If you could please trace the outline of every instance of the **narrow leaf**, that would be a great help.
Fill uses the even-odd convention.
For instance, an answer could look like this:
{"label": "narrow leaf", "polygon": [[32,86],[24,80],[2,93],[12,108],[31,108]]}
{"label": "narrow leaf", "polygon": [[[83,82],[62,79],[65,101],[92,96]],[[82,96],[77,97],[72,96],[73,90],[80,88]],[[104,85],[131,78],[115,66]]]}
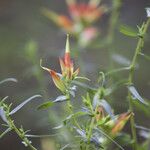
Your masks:
{"label": "narrow leaf", "polygon": [[97,128],[95,129],[98,131],[106,137],[111,141],[119,148],[122,150],[124,150],[124,148],[119,144],[115,141],[108,135],[103,131]]}
{"label": "narrow leaf", "polygon": [[137,37],[138,33],[133,29],[132,28],[125,25],[121,25],[120,28],[120,32],[125,35],[128,36],[133,37]]}
{"label": "narrow leaf", "polygon": [[150,56],[147,55],[143,53],[138,53],[145,58],[145,59],[150,60]]}
{"label": "narrow leaf", "polygon": [[55,129],[57,129],[55,130],[63,128],[65,126],[62,124],[60,125],[52,128]]}
{"label": "narrow leaf", "polygon": [[19,110],[25,105],[32,100],[36,98],[43,97],[40,95],[35,95],[31,97],[26,100],[19,105],[15,108],[9,113],[11,115],[15,113]]}
{"label": "narrow leaf", "polygon": [[60,149],[61,150],[63,150],[69,147],[70,144],[67,144]]}
{"label": "narrow leaf", "polygon": [[3,107],[0,107],[0,117],[1,117],[3,121],[7,123],[7,119],[5,115],[5,113]]}
{"label": "narrow leaf", "polygon": [[150,17],[150,7],[147,7],[146,9],[147,17]]}
{"label": "narrow leaf", "polygon": [[113,60],[119,64],[126,66],[129,66],[131,62],[130,60],[123,56],[119,54],[113,54],[112,57]]}
{"label": "narrow leaf", "polygon": [[141,136],[146,139],[149,139],[150,137],[150,132],[144,131],[146,130],[142,130],[139,132],[140,136]]}
{"label": "narrow leaf", "polygon": [[18,82],[17,79],[13,78],[9,78],[5,79],[1,81],[0,80],[0,84],[2,84],[6,82],[13,82],[17,83]]}
{"label": "narrow leaf", "polygon": [[86,140],[86,132],[83,130],[77,129],[79,128],[74,127],[74,128],[79,135],[85,140]]}
{"label": "narrow leaf", "polygon": [[91,80],[86,77],[78,76],[74,78],[76,79],[80,79],[89,81]]}
{"label": "narrow leaf", "polygon": [[60,95],[62,96],[58,96],[53,102],[55,103],[58,102],[62,102],[68,100],[68,97],[64,95]]}
{"label": "narrow leaf", "polygon": [[37,135],[27,134],[24,136],[32,138],[43,138],[55,136],[58,134],[48,135]]}
{"label": "narrow leaf", "polygon": [[146,105],[148,105],[148,104],[140,95],[137,91],[135,87],[133,86],[128,86],[128,90],[130,91],[134,98],[138,100],[142,103]]}
{"label": "narrow leaf", "polygon": [[46,109],[52,106],[53,106],[54,103],[51,101],[47,101],[49,102],[46,102],[40,105],[40,107],[39,105],[37,109],[39,110],[44,109]]}
{"label": "narrow leaf", "polygon": [[114,115],[111,107],[107,101],[103,99],[103,100],[100,101],[100,105],[103,106],[103,107],[108,114],[109,114],[112,119],[114,119]]}
{"label": "narrow leaf", "polygon": [[9,132],[12,130],[9,128],[8,128],[0,135],[0,139],[1,138]]}

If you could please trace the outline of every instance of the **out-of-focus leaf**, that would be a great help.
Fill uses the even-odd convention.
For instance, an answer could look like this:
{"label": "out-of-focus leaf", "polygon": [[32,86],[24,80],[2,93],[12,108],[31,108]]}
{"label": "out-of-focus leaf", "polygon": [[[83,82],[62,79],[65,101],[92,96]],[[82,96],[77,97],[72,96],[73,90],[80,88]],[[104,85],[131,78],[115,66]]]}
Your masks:
{"label": "out-of-focus leaf", "polygon": [[113,60],[119,64],[126,66],[129,66],[131,62],[130,60],[123,56],[119,54],[113,54],[112,57]]}
{"label": "out-of-focus leaf", "polygon": [[99,98],[99,92],[97,92],[94,96],[93,100],[93,104],[92,104],[94,109],[95,107],[96,109],[97,104],[98,106],[100,102],[98,101],[100,101]]}
{"label": "out-of-focus leaf", "polygon": [[112,109],[108,102],[107,101],[103,99],[99,99],[99,93],[96,93],[93,99],[93,106],[94,108],[99,105],[103,107],[108,114],[109,114],[112,119],[114,119],[114,115],[112,111]]}
{"label": "out-of-focus leaf", "polygon": [[150,115],[150,103],[146,108],[145,105],[140,105],[142,104],[137,101],[133,101],[134,106],[135,104],[135,109],[136,107],[139,111],[140,109],[148,118]]}
{"label": "out-of-focus leaf", "polygon": [[7,119],[5,115],[5,113],[3,107],[0,107],[0,117],[1,117],[3,121],[7,123]]}
{"label": "out-of-focus leaf", "polygon": [[78,81],[73,81],[74,84],[83,88],[86,90],[89,90],[96,91],[97,89],[89,86],[89,85],[82,83]]}
{"label": "out-of-focus leaf", "polygon": [[125,146],[129,145],[133,143],[133,140],[132,140],[130,135],[125,133],[122,133],[118,135],[115,139],[115,140],[119,142],[120,145]]}
{"label": "out-of-focus leaf", "polygon": [[133,37],[137,37],[138,36],[138,32],[136,31],[134,31],[136,30],[130,27],[125,25],[121,25],[120,28],[120,32],[125,35],[128,36]]}
{"label": "out-of-focus leaf", "polygon": [[0,107],[4,101],[9,97],[7,96],[3,98],[0,102]]}
{"label": "out-of-focus leaf", "polygon": [[139,54],[148,60],[150,60],[150,56],[147,55],[143,53],[139,53]]}
{"label": "out-of-focus leaf", "polygon": [[69,92],[74,98],[75,96],[75,92],[72,90],[70,90]]}
{"label": "out-of-focus leaf", "polygon": [[53,101],[54,103],[59,102],[63,102],[68,100],[68,97],[64,95],[60,95],[62,96],[59,96]]}
{"label": "out-of-focus leaf", "polygon": [[141,130],[139,133],[139,135],[146,139],[149,139],[150,137],[150,132],[144,131],[146,130]]}
{"label": "out-of-focus leaf", "polygon": [[122,72],[120,71],[125,71],[130,69],[130,67],[124,67],[122,68],[114,69],[110,71],[105,74],[106,76],[111,75],[115,73]]}
{"label": "out-of-focus leaf", "polygon": [[29,134],[25,134],[26,137],[35,138],[44,138],[49,137],[56,136],[56,134],[50,135],[35,135]]}
{"label": "out-of-focus leaf", "polygon": [[1,135],[0,133],[0,138],[1,138],[6,134],[11,131],[11,128],[7,128]]}
{"label": "out-of-focus leaf", "polygon": [[81,79],[90,81],[91,80],[85,77],[79,76],[78,76],[74,78],[77,79]]}
{"label": "out-of-focus leaf", "polygon": [[86,141],[86,132],[83,130],[77,129],[79,128],[74,127],[74,128],[79,135]]}
{"label": "out-of-focus leaf", "polygon": [[90,142],[92,142],[98,149],[101,148],[103,149],[103,147],[100,141],[100,138],[102,138],[95,135],[91,137]]}
{"label": "out-of-focus leaf", "polygon": [[147,17],[150,17],[150,7],[146,7],[148,8],[144,8],[146,9]]}
{"label": "out-of-focus leaf", "polygon": [[82,111],[88,113],[86,114],[90,114],[90,110],[86,107],[82,107]]}
{"label": "out-of-focus leaf", "polygon": [[142,126],[136,125],[134,126],[138,129],[139,129],[149,132],[150,132],[150,129],[147,128]]}
{"label": "out-of-focus leaf", "polygon": [[128,90],[130,91],[133,96],[133,98],[137,99],[138,100],[142,103],[146,105],[148,105],[148,104],[140,95],[137,91],[135,87],[133,86],[128,86]]}
{"label": "out-of-focus leaf", "polygon": [[44,109],[46,109],[54,105],[55,104],[51,101],[47,101],[49,102],[46,102],[40,105],[40,107],[39,105],[37,109],[39,110]]}
{"label": "out-of-focus leaf", "polygon": [[19,110],[25,105],[32,100],[36,98],[43,97],[40,95],[35,95],[31,97],[26,100],[19,105],[15,108],[9,113],[11,115],[15,113]]}
{"label": "out-of-focus leaf", "polygon": [[55,129],[57,129],[55,130],[63,128],[65,126],[62,124],[60,125],[52,128]]}
{"label": "out-of-focus leaf", "polygon": [[60,149],[61,150],[63,150],[69,147],[70,144],[67,144]]}
{"label": "out-of-focus leaf", "polygon": [[13,78],[9,78],[5,79],[1,81],[0,80],[0,84],[2,84],[6,82],[13,82],[17,83],[18,82],[17,79]]}
{"label": "out-of-focus leaf", "polygon": [[95,129],[102,134],[115,144],[116,146],[122,150],[124,150],[124,149],[120,144],[115,141],[108,135],[103,131],[98,128]]}
{"label": "out-of-focus leaf", "polygon": [[33,41],[35,40],[30,40],[30,42],[29,40],[25,46],[26,56],[26,58],[29,60],[27,61],[34,62],[35,58],[36,56],[37,58],[37,51],[38,47],[37,42]]}
{"label": "out-of-focus leaf", "polygon": [[68,123],[66,122],[75,117],[77,117],[82,116],[88,114],[85,112],[79,111],[81,112],[77,112],[73,114],[71,114],[67,117],[66,118],[63,122],[64,122],[64,124]]}
{"label": "out-of-focus leaf", "polygon": [[107,101],[103,99],[103,100],[100,101],[100,105],[103,106],[103,107],[108,114],[109,114],[112,119],[114,119],[114,115],[111,107]]}

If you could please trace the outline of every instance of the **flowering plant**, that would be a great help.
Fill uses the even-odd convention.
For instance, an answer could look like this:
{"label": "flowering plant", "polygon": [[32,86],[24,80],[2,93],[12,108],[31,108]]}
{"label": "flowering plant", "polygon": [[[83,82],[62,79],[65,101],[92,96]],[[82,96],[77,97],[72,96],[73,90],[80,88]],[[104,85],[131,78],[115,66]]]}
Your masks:
{"label": "flowering plant", "polygon": [[89,0],[89,2],[78,2],[75,0],[66,0],[68,8],[69,14],[70,15],[69,17],[65,15],[59,15],[56,13],[45,8],[42,10],[43,14],[51,20],[64,31],[73,35],[79,40],[79,44],[86,45],[91,42],[91,41],[97,37],[98,30],[94,25],[94,23],[100,19],[105,12],[106,11],[106,7],[104,5],[100,5],[100,0]]}

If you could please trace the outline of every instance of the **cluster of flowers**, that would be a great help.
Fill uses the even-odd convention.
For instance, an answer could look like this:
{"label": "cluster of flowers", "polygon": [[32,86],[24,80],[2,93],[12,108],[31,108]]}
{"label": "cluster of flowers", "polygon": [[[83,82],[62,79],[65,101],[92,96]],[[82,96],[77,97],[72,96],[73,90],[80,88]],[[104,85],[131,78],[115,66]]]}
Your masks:
{"label": "cluster of flowers", "polygon": [[84,2],[80,2],[80,3],[75,0],[66,0],[69,12],[69,16],[63,15],[59,15],[56,13],[45,8],[43,10],[43,14],[51,20],[58,26],[67,33],[73,35],[79,40],[79,44],[86,45],[96,38],[98,33],[97,31],[98,29],[94,26],[93,25],[97,20],[101,18],[101,16],[105,13],[106,9],[107,8],[103,5],[100,5],[100,0],[90,0],[90,1],[86,3]]}

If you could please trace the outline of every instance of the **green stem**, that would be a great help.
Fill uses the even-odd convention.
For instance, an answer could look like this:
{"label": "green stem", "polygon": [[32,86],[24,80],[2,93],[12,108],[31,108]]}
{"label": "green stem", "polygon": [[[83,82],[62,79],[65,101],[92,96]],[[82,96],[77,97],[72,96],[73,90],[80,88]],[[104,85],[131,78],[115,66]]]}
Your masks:
{"label": "green stem", "polygon": [[[68,109],[69,107],[69,112],[70,114],[74,114],[73,111],[72,107],[73,107],[70,102],[70,98],[67,103]],[[73,119],[73,123],[81,130],[82,130],[80,126],[74,116],[71,118]]]}
{"label": "green stem", "polygon": [[110,19],[109,23],[108,36],[107,34],[108,45],[111,46],[113,42],[114,35],[116,27],[117,21],[118,23],[119,14],[119,10],[121,6],[121,0],[113,0],[113,9]]}
{"label": "green stem", "polygon": [[15,124],[14,123],[14,122],[8,114],[6,114],[7,118],[8,124],[11,130],[14,130],[16,133],[28,147],[32,150],[38,150],[33,146],[32,145],[28,139],[29,138],[25,137],[25,133],[17,128]]}
{"label": "green stem", "polygon": [[[148,27],[150,23],[150,18],[149,18],[146,23],[142,26],[142,36],[139,36],[139,38],[135,52],[130,66],[128,81],[128,85],[131,85],[133,82],[133,78],[136,64],[138,57],[138,56],[140,53],[144,45],[144,38],[145,34],[147,31]],[[137,150],[137,140],[136,129],[134,125],[135,125],[135,120],[133,115],[130,120],[132,134],[134,142],[133,147],[134,150]],[[132,96],[130,92],[128,92],[129,109],[132,113],[133,111]]]}
{"label": "green stem", "polygon": [[85,150],[89,150],[89,146],[91,137],[92,135],[92,131],[94,127],[95,123],[95,115],[97,111],[97,107],[96,106],[95,111],[93,111],[94,116],[92,117],[91,121],[87,135],[87,140],[88,144],[86,146]]}

